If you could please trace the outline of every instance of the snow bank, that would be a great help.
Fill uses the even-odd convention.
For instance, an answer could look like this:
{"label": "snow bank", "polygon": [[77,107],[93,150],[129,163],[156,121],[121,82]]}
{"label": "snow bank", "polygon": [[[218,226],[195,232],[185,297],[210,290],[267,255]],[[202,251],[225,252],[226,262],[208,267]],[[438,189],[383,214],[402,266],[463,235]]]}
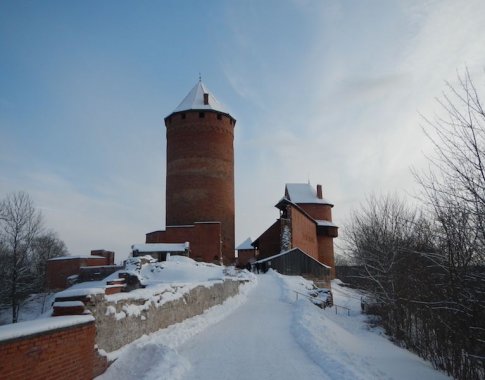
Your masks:
{"label": "snow bank", "polygon": [[159,262],[150,256],[141,256],[126,260],[126,269],[115,272],[101,281],[91,281],[76,284],[69,288],[56,294],[56,297],[74,297],[104,294],[107,282],[117,279],[120,273],[129,273],[137,277],[144,288],[138,289],[131,292],[121,293],[106,296],[107,300],[115,302],[128,299],[144,299],[161,303],[159,295],[163,293],[163,303],[168,302],[181,297],[197,286],[211,287],[214,283],[221,282],[227,278],[244,280],[246,275],[225,270],[222,266],[208,263],[198,262],[184,256],[169,256],[167,261]]}
{"label": "snow bank", "polygon": [[186,370],[190,368],[190,363],[176,352],[177,351],[163,344],[156,342],[139,341],[131,344],[126,349],[122,358],[111,365],[106,373],[96,378],[105,380],[132,379],[156,380],[165,379],[177,380],[182,377]]}
{"label": "snow bank", "polygon": [[[335,308],[320,309],[305,298],[300,296],[297,301],[293,289],[304,294],[313,287],[312,283],[300,277],[281,276],[274,271],[260,277],[260,285],[247,304],[241,310],[241,314],[227,318],[238,306],[247,300],[250,289],[254,289],[255,281],[245,285],[241,294],[228,300],[221,305],[211,308],[203,314],[144,337],[107,356],[118,359],[100,379],[154,378],[154,373],[158,372],[158,378],[169,378],[178,379],[187,377],[200,379],[229,378],[226,374],[233,373],[235,378],[271,378],[276,361],[285,374],[280,379],[293,379],[295,370],[300,374],[316,373],[304,368],[298,368],[300,361],[287,360],[301,355],[301,351],[319,367],[324,375],[301,377],[344,380],[364,379],[447,379],[444,374],[431,368],[430,364],[411,353],[396,346],[388,340],[379,329],[370,329],[366,323],[365,316],[360,314],[360,295],[353,290],[340,287],[337,282],[333,282],[334,303],[351,308],[349,317],[346,313],[335,314]],[[218,339],[213,339],[212,330],[209,338],[204,335],[203,342],[188,340],[209,326],[217,323]],[[241,317],[253,327],[246,329],[246,335],[240,336]],[[193,342],[202,345],[202,350],[189,348]],[[137,371],[129,372],[138,365],[138,361],[145,363]],[[180,356],[179,351],[190,358],[190,364]],[[206,353],[208,349],[218,353],[214,361],[214,355]],[[282,335],[290,336],[289,341],[279,339]],[[247,335],[249,330],[252,334],[249,339]],[[284,372],[286,363],[289,371]],[[269,329],[275,334],[267,334]],[[264,341],[256,339],[264,336]],[[279,289],[273,284],[280,284]]]}
{"label": "snow bank", "polygon": [[[246,301],[249,294],[256,284],[256,276],[246,271],[242,275],[249,281],[245,284],[240,286],[239,294],[228,299],[223,303],[207,310],[202,314],[173,325],[152,334],[146,335],[114,352],[104,354],[111,360],[117,359],[108,369],[106,373],[96,379],[101,380],[139,378],[150,379],[157,379],[164,378],[178,380],[190,368],[190,364],[178,354],[177,348],[190,338],[227,317]],[[142,361],[145,365],[138,366]]]}
{"label": "snow bank", "polygon": [[403,379],[448,379],[446,375],[441,372],[434,370],[430,364],[412,353],[395,345],[385,337],[381,329],[371,329],[367,322],[367,316],[360,314],[360,294],[352,289],[341,287],[338,280],[332,282],[334,304],[350,308],[350,317],[345,313],[336,314],[335,308],[329,308],[322,310],[301,296],[296,302],[293,290],[305,293],[311,288],[312,283],[300,277],[282,276],[273,272],[270,274],[278,277],[286,289],[286,299],[294,303],[292,332],[296,340],[307,353],[332,379],[380,379],[384,378]]}
{"label": "snow bank", "polygon": [[[126,293],[119,293],[106,296],[107,301],[117,302],[128,299],[143,299],[147,301],[146,304],[139,306],[140,310],[145,310],[148,306],[152,302],[160,306],[167,302],[180,298],[198,286],[210,287],[217,283],[222,283],[224,279],[241,280],[251,280],[253,275],[246,271],[236,271],[233,267],[225,268],[221,266],[213,264],[201,262],[197,262],[185,256],[170,256],[167,261],[159,262],[154,259],[150,256],[144,256],[129,259],[126,264],[126,269],[122,272],[128,272],[138,277],[140,282],[147,287],[139,289]],[[118,274],[113,274],[105,280],[113,279]]]}
{"label": "snow bank", "polygon": [[[19,310],[19,322],[34,320],[40,318],[48,318],[52,313],[51,305],[54,300],[54,293],[39,293],[30,295],[22,304]],[[10,306],[0,309],[0,325],[6,324],[10,324],[12,319],[12,310]]]}
{"label": "snow bank", "polygon": [[[139,270],[133,272],[139,277],[140,281],[143,285],[147,285],[163,283],[187,283],[202,282],[218,280],[223,280],[224,276],[223,271],[223,267],[218,265],[208,263],[198,262],[184,256],[169,256],[165,262],[153,262],[141,266]],[[135,257],[128,265],[134,265]]]}

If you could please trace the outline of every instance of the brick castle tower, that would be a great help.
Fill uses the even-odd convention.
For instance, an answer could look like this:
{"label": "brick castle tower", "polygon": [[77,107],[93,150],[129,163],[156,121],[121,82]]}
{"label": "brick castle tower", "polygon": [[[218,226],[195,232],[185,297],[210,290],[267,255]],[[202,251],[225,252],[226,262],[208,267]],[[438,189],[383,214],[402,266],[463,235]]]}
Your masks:
{"label": "brick castle tower", "polygon": [[166,200],[166,227],[213,223],[220,223],[220,252],[214,252],[215,256],[222,260],[224,264],[232,264],[235,259],[234,255],[235,241],[234,162],[234,151],[233,147],[235,120],[216,99],[200,79],[175,110],[165,118],[167,145]]}

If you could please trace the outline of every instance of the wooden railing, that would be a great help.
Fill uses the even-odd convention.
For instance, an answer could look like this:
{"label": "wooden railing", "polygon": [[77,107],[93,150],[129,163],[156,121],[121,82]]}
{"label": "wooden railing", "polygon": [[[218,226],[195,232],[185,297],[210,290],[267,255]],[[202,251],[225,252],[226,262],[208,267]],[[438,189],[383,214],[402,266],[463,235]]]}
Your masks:
{"label": "wooden railing", "polygon": [[334,303],[335,308],[336,314],[338,314],[338,310],[339,308],[343,309],[347,311],[347,315],[350,316],[350,308],[343,306],[335,304]]}

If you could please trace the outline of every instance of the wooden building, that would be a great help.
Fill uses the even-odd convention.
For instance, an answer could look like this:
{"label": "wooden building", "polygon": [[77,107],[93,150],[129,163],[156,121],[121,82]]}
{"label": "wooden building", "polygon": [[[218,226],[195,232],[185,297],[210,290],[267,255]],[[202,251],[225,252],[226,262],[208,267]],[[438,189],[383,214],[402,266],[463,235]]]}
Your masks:
{"label": "wooden building", "polygon": [[286,275],[300,275],[306,278],[322,282],[326,284],[330,282],[330,267],[320,262],[303,251],[299,248],[294,248],[289,250],[267,258],[256,261],[255,264],[259,264],[263,268],[276,270],[278,273]]}

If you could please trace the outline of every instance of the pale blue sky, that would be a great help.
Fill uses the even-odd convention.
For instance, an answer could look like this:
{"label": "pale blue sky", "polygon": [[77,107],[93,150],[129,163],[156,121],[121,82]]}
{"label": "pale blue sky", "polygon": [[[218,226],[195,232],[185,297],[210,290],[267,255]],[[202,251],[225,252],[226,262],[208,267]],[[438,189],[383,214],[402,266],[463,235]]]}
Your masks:
{"label": "pale blue sky", "polygon": [[334,220],[343,225],[350,212],[372,191],[414,192],[415,187],[409,168],[424,166],[423,152],[430,151],[420,128],[419,112],[429,116],[438,110],[434,99],[444,88],[444,80],[455,81],[456,72],[468,65],[479,87],[483,88],[485,60],[485,1],[309,1],[4,1],[0,2],[0,197],[11,191],[26,190],[45,214],[46,224],[58,231],[73,255],[97,248],[115,249],[119,257],[126,257],[131,244],[143,242],[145,233],[164,226],[165,158],[165,128],[162,121],[194,86],[200,71],[206,85],[237,119],[235,144],[236,152],[236,243],[250,236],[254,239],[278,217],[275,204],[283,194],[285,182],[322,183],[326,197],[335,203]]}

